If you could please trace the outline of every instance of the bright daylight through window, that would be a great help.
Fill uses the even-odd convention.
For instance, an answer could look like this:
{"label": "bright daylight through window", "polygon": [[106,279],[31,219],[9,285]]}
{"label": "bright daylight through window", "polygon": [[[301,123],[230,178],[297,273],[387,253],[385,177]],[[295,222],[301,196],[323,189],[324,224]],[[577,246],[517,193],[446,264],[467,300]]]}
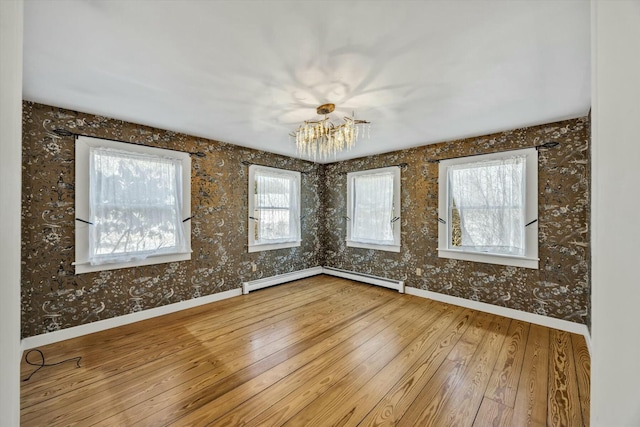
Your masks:
{"label": "bright daylight through window", "polygon": [[439,173],[439,257],[532,268],[538,269],[538,252],[537,151],[533,148],[521,150],[440,161]]}
{"label": "bright daylight through window", "polygon": [[348,210],[347,233],[346,242],[347,246],[396,252],[400,252],[400,167],[391,167],[355,172],[347,174],[347,190]]}
{"label": "bright daylight through window", "polygon": [[300,172],[279,169],[255,165],[250,165],[249,170],[249,186],[248,251],[252,252],[301,246],[300,220]]}
{"label": "bright daylight through window", "polygon": [[190,158],[187,153],[85,137],[79,137],[76,143],[76,249],[76,273],[170,262],[190,259],[190,223],[182,220],[190,217]]}

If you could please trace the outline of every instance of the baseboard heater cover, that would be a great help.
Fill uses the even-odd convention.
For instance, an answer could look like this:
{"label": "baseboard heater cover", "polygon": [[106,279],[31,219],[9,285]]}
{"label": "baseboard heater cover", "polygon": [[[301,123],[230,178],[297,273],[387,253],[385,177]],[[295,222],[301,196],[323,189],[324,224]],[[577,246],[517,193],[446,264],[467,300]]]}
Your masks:
{"label": "baseboard heater cover", "polygon": [[245,295],[252,291],[280,284],[305,278],[321,274],[323,273],[323,267],[315,267],[268,277],[251,281],[243,282],[242,285],[242,293]]}
{"label": "baseboard heater cover", "polygon": [[323,267],[323,273],[329,275],[340,277],[352,280],[379,286],[395,290],[401,293],[405,293],[404,281],[385,278],[368,274],[362,273],[330,267]]}

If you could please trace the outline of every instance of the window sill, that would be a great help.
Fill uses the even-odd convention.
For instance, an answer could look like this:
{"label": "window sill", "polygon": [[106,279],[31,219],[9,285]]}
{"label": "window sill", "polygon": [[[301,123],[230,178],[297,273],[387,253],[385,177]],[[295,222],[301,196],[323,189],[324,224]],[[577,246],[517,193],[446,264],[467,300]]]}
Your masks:
{"label": "window sill", "polygon": [[75,270],[75,275],[93,272],[128,268],[142,266],[167,263],[190,260],[191,258],[191,250],[187,253],[181,253],[153,256],[140,260],[121,263],[112,263],[108,264],[92,265],[88,262],[74,262]]}
{"label": "window sill", "polygon": [[539,258],[526,257],[506,255],[463,251],[451,249],[438,249],[438,256],[441,258],[445,258],[492,264],[520,267],[534,269],[539,269]]}
{"label": "window sill", "polygon": [[390,252],[394,252],[399,253],[401,248],[401,245],[382,245],[369,243],[346,240],[347,247],[354,247],[358,248],[378,250]]}
{"label": "window sill", "polygon": [[291,241],[293,242],[272,243],[258,244],[248,245],[248,253],[260,252],[261,251],[281,249],[296,247],[301,246],[301,241]]}

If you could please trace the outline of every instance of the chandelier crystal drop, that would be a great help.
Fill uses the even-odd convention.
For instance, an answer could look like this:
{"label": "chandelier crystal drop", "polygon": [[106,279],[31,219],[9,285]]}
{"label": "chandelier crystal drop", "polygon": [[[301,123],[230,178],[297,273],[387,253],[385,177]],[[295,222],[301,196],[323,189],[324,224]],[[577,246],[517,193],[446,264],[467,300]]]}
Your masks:
{"label": "chandelier crystal drop", "polygon": [[300,125],[297,130],[289,134],[295,138],[297,150],[299,155],[315,160],[319,157],[325,160],[331,156],[335,157],[339,151],[351,149],[359,138],[366,136],[369,137],[370,122],[357,119],[353,116],[343,118],[343,123],[335,124],[327,116],[336,109],[334,104],[323,104],[317,108],[317,114],[326,116],[322,119],[318,120],[309,120]]}

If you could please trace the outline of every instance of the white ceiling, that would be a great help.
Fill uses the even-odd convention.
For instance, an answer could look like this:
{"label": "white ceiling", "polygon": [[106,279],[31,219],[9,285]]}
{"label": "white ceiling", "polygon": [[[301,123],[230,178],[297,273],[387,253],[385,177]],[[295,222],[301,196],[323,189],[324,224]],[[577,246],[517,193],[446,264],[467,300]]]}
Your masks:
{"label": "white ceiling", "polygon": [[336,121],[355,110],[356,117],[372,121],[370,138],[358,142],[355,148],[338,156],[339,160],[587,115],[590,105],[590,2],[585,0],[411,1],[43,1],[25,1],[24,70],[24,99],[92,113],[277,153],[298,157],[289,133],[303,120],[317,117],[315,107],[326,102],[336,103]]}

